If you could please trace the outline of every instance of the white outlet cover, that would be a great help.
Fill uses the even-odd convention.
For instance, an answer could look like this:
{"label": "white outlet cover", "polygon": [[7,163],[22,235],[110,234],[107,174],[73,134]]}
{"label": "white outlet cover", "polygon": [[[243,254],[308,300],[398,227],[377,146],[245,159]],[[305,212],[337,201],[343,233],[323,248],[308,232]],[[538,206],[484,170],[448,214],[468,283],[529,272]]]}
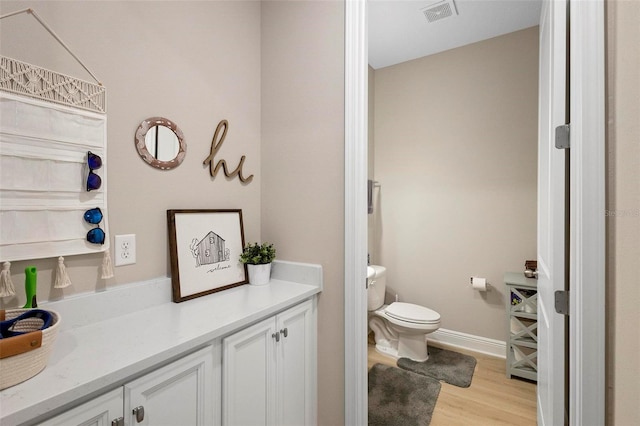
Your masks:
{"label": "white outlet cover", "polygon": [[115,262],[115,266],[120,266],[132,264],[136,264],[136,243],[135,234],[127,234],[125,235],[116,235],[115,238],[114,250]]}

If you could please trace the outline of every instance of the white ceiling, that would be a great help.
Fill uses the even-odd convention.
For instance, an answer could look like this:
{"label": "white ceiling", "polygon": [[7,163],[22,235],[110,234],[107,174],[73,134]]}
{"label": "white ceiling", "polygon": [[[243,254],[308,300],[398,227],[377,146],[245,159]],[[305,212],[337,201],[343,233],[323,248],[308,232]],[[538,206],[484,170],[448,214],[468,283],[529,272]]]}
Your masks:
{"label": "white ceiling", "polygon": [[538,25],[541,7],[541,0],[454,0],[459,14],[429,23],[421,9],[443,2],[440,0],[368,0],[369,49],[369,63],[373,68],[377,69],[451,49],[512,32]]}

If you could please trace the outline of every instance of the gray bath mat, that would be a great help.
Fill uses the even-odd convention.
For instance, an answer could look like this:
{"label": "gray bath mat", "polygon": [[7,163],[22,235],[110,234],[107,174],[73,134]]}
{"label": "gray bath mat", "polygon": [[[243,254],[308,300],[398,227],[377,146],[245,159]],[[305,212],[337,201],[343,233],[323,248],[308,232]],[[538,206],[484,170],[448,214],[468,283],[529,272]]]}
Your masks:
{"label": "gray bath mat", "polygon": [[368,424],[383,426],[424,426],[429,425],[441,386],[437,380],[394,367],[380,364],[375,364],[368,372]]}
{"label": "gray bath mat", "polygon": [[471,383],[476,363],[476,358],[449,350],[429,346],[429,359],[424,362],[419,362],[406,358],[400,358],[397,363],[398,367],[426,376],[434,378],[459,387],[469,387]]}

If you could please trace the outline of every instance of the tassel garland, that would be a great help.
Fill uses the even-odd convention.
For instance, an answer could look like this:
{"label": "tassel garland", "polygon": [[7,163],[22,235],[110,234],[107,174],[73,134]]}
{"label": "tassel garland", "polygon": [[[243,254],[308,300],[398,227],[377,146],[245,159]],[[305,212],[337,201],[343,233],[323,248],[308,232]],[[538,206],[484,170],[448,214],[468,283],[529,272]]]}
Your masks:
{"label": "tassel garland", "polygon": [[2,270],[0,273],[0,297],[6,297],[15,295],[15,288],[12,281],[11,277],[10,270],[11,263],[7,261],[3,263]]}
{"label": "tassel garland", "polygon": [[112,278],[114,275],[112,262],[109,249],[107,249],[104,253],[102,265],[102,271],[101,278],[104,279]]}
{"label": "tassel garland", "polygon": [[62,256],[58,258],[58,263],[56,271],[54,284],[54,288],[64,288],[69,286],[72,284],[64,263],[64,259]]}

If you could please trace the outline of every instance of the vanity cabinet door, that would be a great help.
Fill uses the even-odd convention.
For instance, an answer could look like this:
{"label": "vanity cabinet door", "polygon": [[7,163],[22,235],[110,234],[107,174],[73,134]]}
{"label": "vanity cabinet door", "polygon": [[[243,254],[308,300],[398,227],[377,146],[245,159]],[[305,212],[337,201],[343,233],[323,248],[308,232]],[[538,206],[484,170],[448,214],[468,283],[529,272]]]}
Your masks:
{"label": "vanity cabinet door", "polygon": [[39,424],[43,426],[120,426],[124,425],[123,412],[123,392],[121,387],[102,395],[70,410]]}
{"label": "vanity cabinet door", "polygon": [[161,425],[179,425],[183,426],[196,425],[213,425],[215,416],[214,391],[214,365],[215,343],[169,364],[125,385],[124,389],[125,399],[124,409],[127,426],[148,425],[152,426]]}
{"label": "vanity cabinet door", "polygon": [[314,307],[312,301],[307,301],[277,316],[277,329],[280,334],[280,341],[276,346],[278,353],[276,366],[278,382],[278,419],[276,425],[316,425],[316,320]]}
{"label": "vanity cabinet door", "polygon": [[276,334],[274,318],[269,318],[232,335],[226,337],[223,341],[222,397],[223,401],[222,412],[223,424],[239,426],[275,425],[275,407],[276,385],[275,376]]}
{"label": "vanity cabinet door", "polygon": [[229,336],[223,340],[222,386],[223,406],[223,424],[231,426],[278,425],[314,425],[316,421],[316,324],[315,299],[304,302],[290,309]]}

